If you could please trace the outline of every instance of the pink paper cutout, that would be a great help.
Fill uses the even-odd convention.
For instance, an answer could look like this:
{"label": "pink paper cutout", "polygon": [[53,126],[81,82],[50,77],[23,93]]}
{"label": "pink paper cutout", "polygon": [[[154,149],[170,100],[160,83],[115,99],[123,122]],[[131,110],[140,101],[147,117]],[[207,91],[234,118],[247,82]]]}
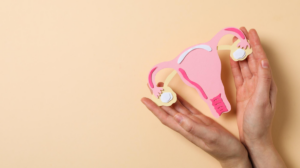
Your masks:
{"label": "pink paper cutout", "polygon": [[225,30],[229,31],[233,31],[239,34],[240,36],[241,37],[243,38],[241,39],[245,39],[245,37],[243,33],[244,32],[240,32],[242,31],[236,28],[230,27],[232,28],[226,28]]}
{"label": "pink paper cutout", "polygon": [[219,95],[212,99],[211,100],[214,107],[216,111],[220,116],[222,113],[227,111],[227,109],[221,97],[221,94],[219,94]]}
{"label": "pink paper cutout", "polygon": [[[221,62],[217,50],[218,43],[222,37],[228,34],[232,34],[242,41],[238,44],[242,47],[250,46],[242,31],[238,29],[230,27],[231,28],[226,28],[217,33],[209,42],[205,43],[198,44],[186,49],[181,53],[174,59],[170,61],[160,63],[154,66],[150,72],[148,80],[150,86],[153,86],[152,90],[154,95],[158,98],[163,88],[158,88],[155,83],[155,76],[161,69],[168,68],[172,68],[177,71],[184,83],[196,89],[201,98],[206,102],[210,109],[213,115],[218,118],[222,113],[230,112],[231,107],[225,93],[223,84],[221,80]],[[215,104],[211,101],[216,99],[222,99],[222,102]],[[207,46],[211,48],[210,52],[208,49],[196,47],[200,45],[203,46]],[[177,60],[184,55],[184,59]],[[223,103],[221,107],[216,105]]]}
{"label": "pink paper cutout", "polygon": [[202,96],[206,99],[209,98],[207,96],[201,87],[202,86],[200,86],[196,83],[190,80],[187,75],[185,71],[183,69],[179,68],[179,70],[184,78],[193,85],[201,92]]}
{"label": "pink paper cutout", "polygon": [[154,88],[153,83],[151,79],[152,78],[152,74],[156,68],[156,67],[152,69],[149,74],[148,79],[150,87],[153,88],[153,86]]}

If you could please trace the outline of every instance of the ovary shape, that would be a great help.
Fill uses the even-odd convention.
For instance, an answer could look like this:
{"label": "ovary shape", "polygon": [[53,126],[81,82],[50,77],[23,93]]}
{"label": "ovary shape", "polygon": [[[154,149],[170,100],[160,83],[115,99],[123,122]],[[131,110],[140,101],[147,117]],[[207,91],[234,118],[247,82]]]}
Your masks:
{"label": "ovary shape", "polygon": [[160,98],[163,103],[167,103],[171,101],[173,98],[172,94],[169,92],[164,92],[163,95],[162,93]]}
{"label": "ovary shape", "polygon": [[234,58],[237,59],[241,59],[245,57],[246,55],[246,54],[245,50],[241,49],[237,49],[233,54]]}
{"label": "ovary shape", "polygon": [[[172,68],[176,70],[180,76],[183,81],[189,86],[195,88],[201,97],[207,104],[209,106],[210,110],[215,117],[219,117],[223,113],[229,112],[231,108],[230,104],[227,98],[225,93],[223,84],[221,80],[221,63],[218,54],[217,50],[217,46],[219,41],[223,36],[227,34],[231,34],[235,36],[241,40],[241,43],[244,47],[249,45],[243,33],[239,29],[233,28],[225,28],[218,33],[212,40],[206,43],[198,44],[189,48],[185,50],[173,60],[167,62],[163,62],[153,67],[149,74],[149,85],[155,95],[159,97],[159,90],[153,82],[158,71],[165,68]],[[165,100],[168,98],[162,98]]]}

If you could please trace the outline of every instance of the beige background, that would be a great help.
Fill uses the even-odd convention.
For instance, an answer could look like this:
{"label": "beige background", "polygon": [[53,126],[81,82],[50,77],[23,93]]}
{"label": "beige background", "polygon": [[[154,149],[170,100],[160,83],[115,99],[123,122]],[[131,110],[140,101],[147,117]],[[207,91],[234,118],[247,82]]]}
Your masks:
{"label": "beige background", "polygon": [[[151,67],[160,62],[173,59],[184,49],[195,44],[208,41],[215,33],[227,26],[256,28],[272,65],[273,73],[279,88],[278,103],[273,129],[273,135],[276,146],[289,167],[300,167],[300,137],[299,133],[300,123],[300,78],[299,51],[300,19],[299,0],[264,1],[258,0],[211,1],[197,0],[190,1],[168,0],[134,0],[106,0],[53,0],[49,1],[33,0],[0,0],[0,168],[7,168],[119,168],[167,168],[197,167],[214,168],[220,167],[216,160],[174,132],[163,126],[139,101],[142,96],[151,96],[146,86],[148,73]],[[186,87],[177,75],[170,86],[208,116],[212,116],[194,89]],[[222,76],[231,105],[235,106],[235,90],[229,64],[229,51],[223,51],[219,53],[222,61]],[[222,116],[218,121],[237,136],[236,116],[233,108],[232,112]],[[158,80],[162,81],[171,70],[164,70],[158,74]],[[221,43],[231,44],[231,36],[226,36]]]}

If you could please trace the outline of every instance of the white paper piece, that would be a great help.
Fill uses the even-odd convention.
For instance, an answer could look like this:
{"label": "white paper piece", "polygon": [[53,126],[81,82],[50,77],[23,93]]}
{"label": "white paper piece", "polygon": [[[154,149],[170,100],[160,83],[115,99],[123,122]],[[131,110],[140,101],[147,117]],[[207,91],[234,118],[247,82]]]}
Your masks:
{"label": "white paper piece", "polygon": [[233,54],[234,58],[236,59],[240,59],[244,58],[246,54],[245,50],[241,49],[237,49]]}
{"label": "white paper piece", "polygon": [[189,53],[194,50],[197,49],[203,49],[210,52],[211,50],[212,52],[212,48],[210,46],[206,45],[198,45],[196,46],[195,46],[183,52],[180,56],[177,63],[180,64],[188,54]]}
{"label": "white paper piece", "polygon": [[161,95],[160,99],[163,103],[167,103],[170,102],[173,98],[172,94],[170,92],[166,92],[162,94]]}

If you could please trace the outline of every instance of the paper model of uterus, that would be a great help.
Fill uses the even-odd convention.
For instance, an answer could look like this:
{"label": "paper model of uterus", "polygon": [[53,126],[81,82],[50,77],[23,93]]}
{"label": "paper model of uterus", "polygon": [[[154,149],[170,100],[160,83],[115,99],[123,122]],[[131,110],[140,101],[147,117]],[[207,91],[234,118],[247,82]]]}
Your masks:
{"label": "paper model of uterus", "polygon": [[[223,84],[221,78],[221,62],[218,54],[218,50],[231,50],[230,56],[235,61],[245,60],[247,56],[252,53],[249,43],[242,31],[236,28],[230,27],[224,29],[219,32],[208,42],[195,45],[185,50],[174,59],[170,61],[160,63],[154,66],[151,70],[148,77],[148,84],[153,94],[151,98],[158,106],[170,106],[178,100],[176,94],[168,85],[168,84],[175,74],[178,74],[185,84],[196,89],[200,97],[205,101],[213,115],[218,118],[222,113],[226,113],[231,110],[231,106],[226,96]],[[163,87],[158,87],[155,82],[155,75],[164,68],[171,68],[175,70],[166,79]],[[226,34],[230,34],[235,36],[239,39],[230,46],[228,45],[222,46],[218,46],[220,39]]]}

